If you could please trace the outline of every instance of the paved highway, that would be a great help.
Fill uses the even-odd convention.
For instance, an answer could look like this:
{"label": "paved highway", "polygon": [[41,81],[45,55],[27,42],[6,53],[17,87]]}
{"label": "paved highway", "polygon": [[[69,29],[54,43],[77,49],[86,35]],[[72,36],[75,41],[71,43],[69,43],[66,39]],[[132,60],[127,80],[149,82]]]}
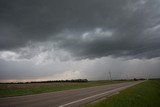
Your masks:
{"label": "paved highway", "polygon": [[137,81],[135,82],[131,82],[121,83],[109,85],[99,86],[87,88],[80,89],[70,90],[55,92],[39,94],[32,95],[20,96],[14,97],[0,98],[0,107],[77,107],[82,106],[89,103],[113,94],[125,89],[132,86],[140,83],[144,81]]}

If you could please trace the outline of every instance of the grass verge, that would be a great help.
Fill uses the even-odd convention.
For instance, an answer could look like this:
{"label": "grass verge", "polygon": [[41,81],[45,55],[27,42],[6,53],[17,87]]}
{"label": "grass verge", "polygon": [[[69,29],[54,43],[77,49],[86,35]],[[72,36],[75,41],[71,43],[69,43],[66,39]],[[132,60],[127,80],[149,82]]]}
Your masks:
{"label": "grass verge", "polygon": [[101,101],[94,104],[90,104],[85,107],[160,107],[160,80],[148,80],[144,82],[135,86],[129,88],[120,92],[119,94],[109,97],[104,100]]}
{"label": "grass verge", "polygon": [[27,84],[0,84],[0,97],[5,97],[18,96],[25,95],[36,94],[50,92],[60,91],[74,89],[85,88],[89,87],[105,85],[119,83],[124,82],[128,82],[126,81],[90,81],[92,82],[78,83],[79,82],[75,83],[63,83],[65,82],[59,83],[39,83],[31,84],[33,83]]}

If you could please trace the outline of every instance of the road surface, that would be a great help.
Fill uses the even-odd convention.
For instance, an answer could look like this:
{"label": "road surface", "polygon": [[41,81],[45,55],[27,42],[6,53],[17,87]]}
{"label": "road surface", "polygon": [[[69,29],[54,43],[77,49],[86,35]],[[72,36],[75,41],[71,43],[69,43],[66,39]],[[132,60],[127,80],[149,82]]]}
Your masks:
{"label": "road surface", "polygon": [[137,81],[135,82],[131,82],[121,83],[109,85],[99,86],[87,88],[80,89],[70,90],[55,92],[39,94],[32,95],[20,96],[14,97],[0,98],[0,107],[77,107],[82,106],[89,103],[100,99],[118,92],[132,86],[142,82],[143,81]]}

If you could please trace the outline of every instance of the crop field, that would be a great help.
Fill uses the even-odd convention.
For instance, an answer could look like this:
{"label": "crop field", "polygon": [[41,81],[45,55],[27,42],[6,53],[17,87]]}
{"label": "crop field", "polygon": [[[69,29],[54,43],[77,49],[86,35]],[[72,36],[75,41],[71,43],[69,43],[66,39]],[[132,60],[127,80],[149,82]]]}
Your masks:
{"label": "crop field", "polygon": [[10,84],[0,84],[0,97],[5,97],[18,96],[23,95],[36,94],[50,92],[61,91],[63,90],[76,89],[90,87],[103,85],[119,83],[124,82],[128,82],[126,81],[90,81],[88,82],[64,82],[48,83],[26,83]]}
{"label": "crop field", "polygon": [[160,107],[160,80],[147,80],[147,81],[122,91],[118,94],[107,98],[106,99],[96,103],[87,105],[87,107]]}

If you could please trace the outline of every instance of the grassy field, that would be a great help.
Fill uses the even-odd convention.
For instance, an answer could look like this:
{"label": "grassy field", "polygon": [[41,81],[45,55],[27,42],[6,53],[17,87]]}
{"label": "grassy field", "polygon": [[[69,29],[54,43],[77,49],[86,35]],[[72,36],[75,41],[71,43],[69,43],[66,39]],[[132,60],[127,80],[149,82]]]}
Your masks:
{"label": "grassy field", "polygon": [[24,95],[35,94],[49,92],[61,91],[63,90],[76,89],[89,87],[96,86],[111,84],[125,82],[127,81],[93,81],[91,82],[86,82],[82,83],[76,82],[67,82],[51,83],[36,83],[20,84],[0,84],[0,97],[2,97],[17,96]]}
{"label": "grassy field", "polygon": [[87,105],[87,107],[160,107],[160,80],[148,80],[142,83],[125,90],[120,92],[119,94],[112,96],[94,104]]}

